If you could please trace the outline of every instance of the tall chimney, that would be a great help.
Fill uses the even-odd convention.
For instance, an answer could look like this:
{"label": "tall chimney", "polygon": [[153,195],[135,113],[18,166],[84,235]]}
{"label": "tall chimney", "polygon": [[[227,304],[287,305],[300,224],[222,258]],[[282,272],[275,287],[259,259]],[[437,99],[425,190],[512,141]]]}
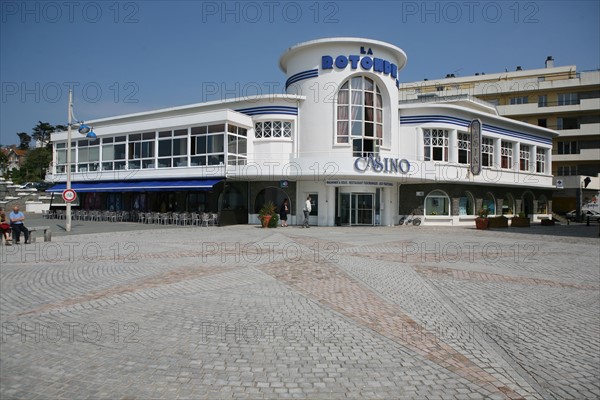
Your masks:
{"label": "tall chimney", "polygon": [[548,68],[553,68],[554,66],[554,60],[552,56],[548,56],[545,62],[545,67]]}

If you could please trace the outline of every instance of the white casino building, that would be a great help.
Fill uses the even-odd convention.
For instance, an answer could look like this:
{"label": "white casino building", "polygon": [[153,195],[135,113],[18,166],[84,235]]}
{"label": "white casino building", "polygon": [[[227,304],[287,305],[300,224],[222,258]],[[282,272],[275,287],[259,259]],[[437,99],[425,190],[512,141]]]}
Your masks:
{"label": "white casino building", "polygon": [[[303,204],[308,194],[312,199],[311,224],[324,226],[345,225],[396,225],[401,216],[420,215],[424,223],[441,225],[472,224],[478,209],[487,208],[492,215],[513,215],[523,211],[534,220],[551,214],[552,177],[551,172],[552,139],[557,132],[499,116],[494,106],[468,97],[439,98],[400,103],[398,98],[399,74],[408,59],[403,51],[392,44],[364,38],[328,38],[301,43],[288,49],[278,62],[286,77],[286,94],[222,100],[88,121],[98,136],[94,141],[74,133],[72,144],[72,187],[78,192],[81,209],[108,209],[112,210],[218,212],[222,224],[243,223],[258,224],[258,209],[269,199],[280,205],[285,197],[291,204],[290,224],[301,223]],[[59,193],[65,188],[67,132],[59,132],[52,135],[54,161],[50,178],[58,184],[50,190]],[[471,133],[469,126],[472,120],[480,120],[482,130]]]}

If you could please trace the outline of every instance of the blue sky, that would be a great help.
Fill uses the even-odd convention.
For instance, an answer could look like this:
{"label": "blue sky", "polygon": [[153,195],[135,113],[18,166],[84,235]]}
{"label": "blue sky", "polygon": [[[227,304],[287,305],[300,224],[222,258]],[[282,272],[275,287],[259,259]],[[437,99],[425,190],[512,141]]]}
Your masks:
{"label": "blue sky", "polygon": [[2,86],[0,105],[0,144],[18,143],[17,132],[30,132],[39,120],[56,125],[67,123],[68,87],[73,87],[75,96],[75,115],[80,119],[90,119],[218,99],[235,95],[254,95],[259,90],[266,94],[270,86],[282,93],[285,77],[278,67],[279,56],[289,47],[300,42],[324,37],[343,36],[365,37],[389,42],[403,49],[408,55],[408,64],[400,73],[401,82],[441,78],[448,73],[463,76],[481,72],[491,73],[514,70],[518,64],[525,69],[542,68],[547,56],[552,55],[556,65],[577,65],[578,70],[598,69],[600,65],[600,1],[269,1],[224,2],[220,1],[73,1],[2,1],[0,20],[0,79]]}

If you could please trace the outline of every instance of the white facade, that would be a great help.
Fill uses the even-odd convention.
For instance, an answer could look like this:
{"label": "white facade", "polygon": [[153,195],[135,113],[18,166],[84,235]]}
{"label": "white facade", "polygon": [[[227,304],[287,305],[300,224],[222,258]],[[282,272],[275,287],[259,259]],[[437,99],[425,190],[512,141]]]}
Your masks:
{"label": "white facade", "polygon": [[[258,223],[257,210],[265,200],[278,202],[288,197],[292,205],[291,224],[301,222],[302,206],[308,194],[312,196],[314,207],[311,223],[324,226],[341,225],[395,225],[401,216],[409,214],[422,215],[426,224],[455,224],[472,222],[478,209],[490,205],[494,214],[515,214],[525,210],[533,219],[549,213],[552,186],[551,161],[553,131],[498,116],[494,106],[465,99],[432,103],[399,103],[398,92],[400,73],[406,62],[406,55],[400,48],[380,41],[358,38],[333,38],[312,41],[293,46],[282,55],[279,63],[286,76],[286,95],[270,95],[249,99],[232,99],[89,121],[98,137],[96,142],[74,137],[72,179],[75,189],[97,194],[86,206],[107,207],[101,193],[111,193],[111,199],[128,191],[110,189],[113,183],[132,184],[132,197],[125,196],[117,205],[126,209],[140,207],[136,198],[141,191],[133,183],[173,182],[181,211],[210,207],[215,213],[234,209],[247,215],[247,223]],[[470,172],[470,159],[465,158],[469,123],[476,119],[481,120],[488,165],[483,165],[478,176]],[[53,133],[54,152],[53,181],[65,182],[66,132]],[[188,197],[195,191],[180,182],[201,179],[221,180],[202,205]],[[146,208],[167,207],[168,200],[158,200],[163,194],[149,193],[153,207],[145,203]],[[544,201],[547,208],[533,206]],[[228,191],[234,186],[236,199]]]}

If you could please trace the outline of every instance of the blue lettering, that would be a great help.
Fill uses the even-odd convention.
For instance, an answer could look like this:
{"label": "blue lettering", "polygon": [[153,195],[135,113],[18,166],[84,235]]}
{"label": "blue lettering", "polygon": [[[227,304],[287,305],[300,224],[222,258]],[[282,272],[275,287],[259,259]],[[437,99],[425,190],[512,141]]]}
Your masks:
{"label": "blue lettering", "polygon": [[371,155],[367,157],[357,157],[354,162],[354,167],[356,171],[363,172],[367,171],[369,168],[376,172],[395,173],[399,172],[405,174],[409,173],[411,166],[408,160],[404,159],[399,160],[398,158],[384,158],[382,159],[378,156]]}
{"label": "blue lettering", "polygon": [[364,168],[360,168],[359,165],[359,161],[364,161],[364,159],[363,157],[359,157],[355,159],[354,165],[355,169],[362,172],[366,171],[366,170],[368,166],[368,161]]}
{"label": "blue lettering", "polygon": [[336,57],[335,61],[335,65],[336,67],[341,69],[345,68],[348,64],[348,58],[344,56],[340,55],[341,56]]}
{"label": "blue lettering", "polygon": [[379,58],[374,58],[373,63],[373,71],[376,72],[383,72],[384,60],[383,60]]}
{"label": "blue lettering", "polygon": [[[364,70],[370,70],[388,75],[395,80],[395,84],[397,88],[400,88],[400,83],[398,77],[399,73],[399,69],[397,65],[381,58],[362,57],[358,55],[348,55],[350,56],[338,55],[335,59],[331,56],[325,55],[327,56],[322,56],[321,67],[323,70],[336,68],[341,69],[345,68],[350,64],[351,69],[356,70],[359,66]],[[360,52],[363,54],[373,54],[372,50],[361,47]]]}
{"label": "blue lettering", "polygon": [[363,57],[365,58],[362,58],[360,63],[362,68],[366,70],[370,70],[371,69],[373,65],[373,61],[372,58],[368,57]]}
{"label": "blue lettering", "polygon": [[383,169],[383,165],[378,157],[369,156],[367,165],[369,165],[370,164],[372,169],[376,172],[381,172]]}
{"label": "blue lettering", "polygon": [[407,173],[410,171],[410,164],[408,160],[404,159],[401,159],[399,163],[400,170],[401,172],[406,174]]}
{"label": "blue lettering", "polygon": [[391,70],[391,65],[389,61],[385,60],[384,59],[383,72],[386,74],[390,74]]}
{"label": "blue lettering", "polygon": [[373,55],[373,53],[370,47],[367,53],[369,55]]}

